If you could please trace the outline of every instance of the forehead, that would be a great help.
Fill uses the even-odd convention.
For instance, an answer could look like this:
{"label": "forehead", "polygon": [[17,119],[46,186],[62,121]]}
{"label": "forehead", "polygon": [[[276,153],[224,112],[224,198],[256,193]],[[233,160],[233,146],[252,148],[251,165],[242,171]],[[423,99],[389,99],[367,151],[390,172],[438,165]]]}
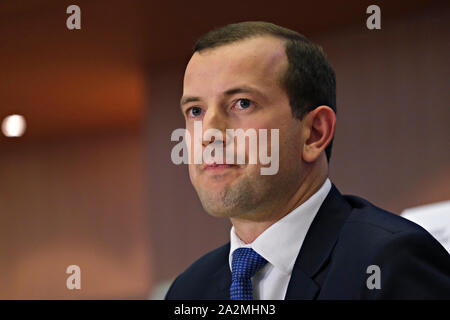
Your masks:
{"label": "forehead", "polygon": [[279,86],[279,80],[282,73],[286,69],[288,64],[285,52],[283,40],[269,36],[262,36],[244,40],[195,53],[192,57],[187,66],[184,79],[184,94],[207,95],[221,92],[233,86],[244,85],[253,85],[261,88],[273,86]]}

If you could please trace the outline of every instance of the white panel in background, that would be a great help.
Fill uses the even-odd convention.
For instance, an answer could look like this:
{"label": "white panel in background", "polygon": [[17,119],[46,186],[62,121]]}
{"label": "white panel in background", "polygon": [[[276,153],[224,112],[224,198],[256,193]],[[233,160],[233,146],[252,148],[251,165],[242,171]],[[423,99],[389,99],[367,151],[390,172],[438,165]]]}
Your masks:
{"label": "white panel in background", "polygon": [[445,201],[443,202],[435,203],[417,207],[406,209],[401,213],[401,216],[414,222],[420,225],[436,238],[450,254],[450,201]]}

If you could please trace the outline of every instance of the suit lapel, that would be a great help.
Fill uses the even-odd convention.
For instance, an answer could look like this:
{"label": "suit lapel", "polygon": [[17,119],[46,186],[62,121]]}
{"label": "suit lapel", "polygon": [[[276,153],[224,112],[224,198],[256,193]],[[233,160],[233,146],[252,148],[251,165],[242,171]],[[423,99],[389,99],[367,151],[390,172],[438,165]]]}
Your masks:
{"label": "suit lapel", "polygon": [[320,289],[320,285],[314,281],[314,277],[329,258],[336,242],[341,228],[349,214],[352,208],[346,201],[333,184],[331,189],[319,210],[309,229],[296,260],[292,273],[285,298],[286,300],[297,299],[314,299],[317,295]]}
{"label": "suit lapel", "polygon": [[216,290],[212,293],[218,298],[213,299],[228,300],[230,299],[230,295],[229,291],[232,281],[231,272],[227,262],[227,264],[223,267],[214,275],[212,279],[213,283],[215,283],[214,290]]}
{"label": "suit lapel", "polygon": [[217,258],[220,263],[218,263],[219,267],[209,278],[203,285],[205,289],[204,288],[203,295],[204,299],[213,300],[229,300],[229,290],[232,281],[230,268],[229,267],[228,259],[230,247],[230,243],[227,243],[221,251],[219,256]]}

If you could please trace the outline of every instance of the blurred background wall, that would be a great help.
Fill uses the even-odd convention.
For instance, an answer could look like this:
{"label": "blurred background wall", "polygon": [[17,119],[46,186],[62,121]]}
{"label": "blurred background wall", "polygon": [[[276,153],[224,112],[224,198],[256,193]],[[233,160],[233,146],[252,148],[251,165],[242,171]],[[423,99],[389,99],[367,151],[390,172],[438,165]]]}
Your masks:
{"label": "blurred background wall", "polygon": [[[357,194],[384,208],[399,213],[405,208],[450,199],[449,91],[448,87],[450,71],[448,64],[450,8],[445,1],[333,1],[299,2],[281,1],[263,6],[260,1],[239,2],[181,1],[61,1],[31,0],[26,2],[4,1],[0,2],[0,120],[13,113],[22,114],[27,121],[27,131],[21,138],[0,138],[0,299],[148,298],[161,282],[172,279],[202,254],[228,241],[230,223],[210,217],[203,210],[189,181],[186,167],[173,165],[170,158],[172,130],[185,126],[178,105],[182,90],[183,74],[194,40],[214,27],[245,20],[266,20],[297,30],[323,46],[337,74],[338,123],[330,171],[331,179],[343,193]],[[382,30],[371,31],[366,28],[366,7],[376,3],[381,7]],[[66,28],[66,7],[72,4],[80,5],[82,30],[70,31]],[[65,269],[73,263],[81,267],[81,290],[67,290]]]}

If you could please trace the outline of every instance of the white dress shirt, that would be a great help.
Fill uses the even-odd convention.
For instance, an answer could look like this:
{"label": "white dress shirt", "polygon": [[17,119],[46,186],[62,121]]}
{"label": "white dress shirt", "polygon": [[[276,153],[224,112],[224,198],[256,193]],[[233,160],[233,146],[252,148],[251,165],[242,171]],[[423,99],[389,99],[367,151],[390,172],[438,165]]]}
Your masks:
{"label": "white dress shirt", "polygon": [[267,300],[283,300],[285,296],[295,262],[308,230],[313,220],[331,188],[331,181],[327,178],[321,188],[308,199],[298,207],[269,227],[250,244],[245,244],[236,234],[233,226],[230,232],[230,245],[229,262],[231,271],[232,254],[234,250],[243,247],[250,247],[269,262],[252,277],[252,282],[254,299]]}

